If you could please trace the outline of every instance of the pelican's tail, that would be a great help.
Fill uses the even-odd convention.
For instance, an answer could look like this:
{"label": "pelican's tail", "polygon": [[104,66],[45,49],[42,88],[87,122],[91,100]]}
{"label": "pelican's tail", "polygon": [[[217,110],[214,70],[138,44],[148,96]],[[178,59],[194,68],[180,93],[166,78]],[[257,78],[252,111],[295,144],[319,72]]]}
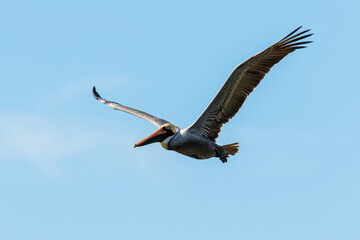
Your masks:
{"label": "pelican's tail", "polygon": [[237,142],[236,143],[228,144],[229,145],[224,145],[219,148],[221,148],[221,152],[223,156],[228,157],[230,156],[228,155],[234,155],[238,152],[239,148],[239,146]]}

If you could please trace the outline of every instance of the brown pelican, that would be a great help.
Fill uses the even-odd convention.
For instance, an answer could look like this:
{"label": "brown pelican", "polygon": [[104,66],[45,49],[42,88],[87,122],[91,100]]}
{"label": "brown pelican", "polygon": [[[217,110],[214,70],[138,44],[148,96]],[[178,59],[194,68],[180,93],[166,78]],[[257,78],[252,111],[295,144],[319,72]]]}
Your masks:
{"label": "brown pelican", "polygon": [[218,136],[222,126],[230,120],[238,111],[248,96],[270,70],[272,66],[277,63],[288,54],[296,49],[305,48],[305,45],[312,41],[299,41],[313,35],[311,34],[305,34],[311,29],[296,33],[302,27],[299,27],[278,42],[268,48],[245,61],[235,68],[223,86],[205,110],[193,124],[185,129],[181,129],[165,120],[153,116],[144,112],[101,98],[94,86],[93,94],[96,99],[114,109],[129,113],[146,120],[157,126],[159,129],[144,139],[135,144],[134,147],[139,147],[156,142],[160,142],[162,147],[168,150],[173,150],[177,152],[196,159],[207,159],[213,157],[218,157],[223,163],[227,162],[228,155],[235,155],[238,151],[238,143],[234,143],[220,146],[215,142]]}

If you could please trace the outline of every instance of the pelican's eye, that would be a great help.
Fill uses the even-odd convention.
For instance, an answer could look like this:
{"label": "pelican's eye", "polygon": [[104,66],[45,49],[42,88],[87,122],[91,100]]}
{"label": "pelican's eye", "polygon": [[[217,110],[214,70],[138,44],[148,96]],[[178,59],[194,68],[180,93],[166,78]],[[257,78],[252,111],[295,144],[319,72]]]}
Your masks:
{"label": "pelican's eye", "polygon": [[161,129],[164,131],[165,131],[169,130],[169,126],[165,126]]}

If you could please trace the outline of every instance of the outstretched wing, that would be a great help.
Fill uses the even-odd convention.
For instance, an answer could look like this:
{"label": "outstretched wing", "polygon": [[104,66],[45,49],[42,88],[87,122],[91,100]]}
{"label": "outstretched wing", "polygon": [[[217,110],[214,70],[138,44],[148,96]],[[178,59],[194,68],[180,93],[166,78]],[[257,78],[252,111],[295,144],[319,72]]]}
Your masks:
{"label": "outstretched wing", "polygon": [[202,114],[188,129],[191,130],[196,131],[214,141],[217,138],[223,124],[227,123],[238,111],[248,96],[260,82],[273,66],[290,53],[297,49],[304,48],[306,47],[304,45],[309,43],[312,41],[299,41],[313,35],[311,34],[305,34],[311,29],[296,33],[301,27],[299,27],[277,43],[250,58],[236,67],[223,86]]}
{"label": "outstretched wing", "polygon": [[164,124],[169,122],[163,119],[158,118],[139,110],[134,109],[129,107],[127,107],[115,102],[109,101],[100,97],[100,95],[96,92],[96,88],[94,86],[93,89],[93,93],[94,97],[100,102],[103,103],[116,110],[118,110],[126,112],[141,118],[150,122],[158,127],[160,127]]}

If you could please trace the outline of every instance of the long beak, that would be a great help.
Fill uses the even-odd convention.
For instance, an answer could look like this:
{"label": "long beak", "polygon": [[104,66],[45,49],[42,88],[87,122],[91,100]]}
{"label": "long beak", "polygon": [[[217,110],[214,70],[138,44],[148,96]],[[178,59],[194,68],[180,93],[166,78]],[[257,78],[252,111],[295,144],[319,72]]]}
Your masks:
{"label": "long beak", "polygon": [[163,130],[164,129],[160,128],[159,129],[147,137],[135,144],[134,144],[133,148],[142,146],[156,142],[160,142],[164,140],[168,137],[168,132]]}

